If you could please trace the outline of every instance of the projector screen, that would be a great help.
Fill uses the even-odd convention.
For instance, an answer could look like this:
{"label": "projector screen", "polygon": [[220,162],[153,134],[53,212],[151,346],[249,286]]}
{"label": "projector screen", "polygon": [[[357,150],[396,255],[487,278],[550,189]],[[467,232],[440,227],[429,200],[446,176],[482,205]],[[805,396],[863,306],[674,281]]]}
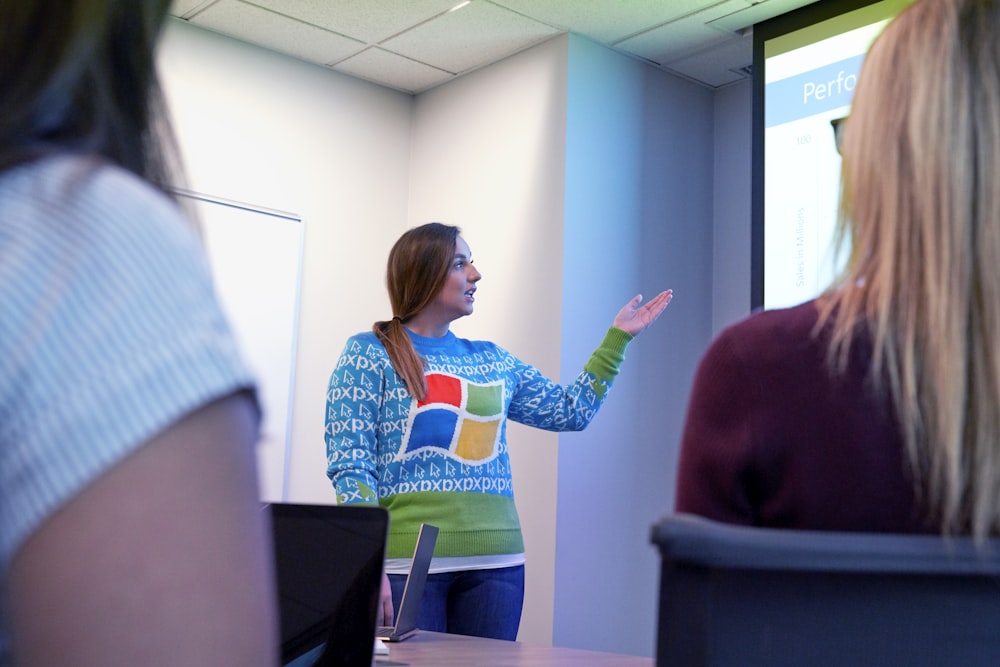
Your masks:
{"label": "projector screen", "polygon": [[751,304],[754,309],[787,307],[814,298],[828,287],[848,256],[846,247],[839,254],[833,244],[840,192],[840,162],[831,121],[848,115],[860,67],[868,48],[887,22],[913,0],[824,0],[754,26],[753,101],[753,206]]}

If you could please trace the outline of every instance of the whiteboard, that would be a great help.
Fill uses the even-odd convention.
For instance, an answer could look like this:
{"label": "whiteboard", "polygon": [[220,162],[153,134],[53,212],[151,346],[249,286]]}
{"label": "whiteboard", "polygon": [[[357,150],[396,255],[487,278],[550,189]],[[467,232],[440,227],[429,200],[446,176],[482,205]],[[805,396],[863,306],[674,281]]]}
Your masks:
{"label": "whiteboard", "polygon": [[258,396],[263,412],[257,455],[261,500],[265,502],[279,502],[285,499],[288,454],[290,437],[303,246],[303,221],[296,215],[190,192],[176,192],[188,203],[200,224],[219,301],[231,325],[244,358],[257,377]]}

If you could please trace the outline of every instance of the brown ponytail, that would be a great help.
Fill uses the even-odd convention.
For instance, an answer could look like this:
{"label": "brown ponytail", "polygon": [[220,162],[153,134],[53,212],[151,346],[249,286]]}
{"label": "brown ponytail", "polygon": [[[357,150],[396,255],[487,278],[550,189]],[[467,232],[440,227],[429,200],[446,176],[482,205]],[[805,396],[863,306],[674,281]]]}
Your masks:
{"label": "brown ponytail", "polygon": [[372,330],[383,344],[393,367],[404,381],[409,392],[419,400],[426,395],[426,383],[424,375],[425,361],[415,350],[403,324],[419,313],[435,299],[444,284],[460,232],[459,227],[434,222],[410,229],[399,238],[390,251],[386,276],[387,288],[394,317],[390,320],[375,322]]}

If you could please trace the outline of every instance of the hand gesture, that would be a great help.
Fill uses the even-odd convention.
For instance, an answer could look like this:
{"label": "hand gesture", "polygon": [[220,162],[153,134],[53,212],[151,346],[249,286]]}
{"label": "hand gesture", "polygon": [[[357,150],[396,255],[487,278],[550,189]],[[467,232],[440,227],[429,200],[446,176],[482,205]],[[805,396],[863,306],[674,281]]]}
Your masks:
{"label": "hand gesture", "polygon": [[626,332],[635,337],[655,321],[672,299],[672,290],[668,289],[660,293],[646,304],[640,307],[643,298],[641,294],[637,295],[619,311],[614,320],[613,326]]}

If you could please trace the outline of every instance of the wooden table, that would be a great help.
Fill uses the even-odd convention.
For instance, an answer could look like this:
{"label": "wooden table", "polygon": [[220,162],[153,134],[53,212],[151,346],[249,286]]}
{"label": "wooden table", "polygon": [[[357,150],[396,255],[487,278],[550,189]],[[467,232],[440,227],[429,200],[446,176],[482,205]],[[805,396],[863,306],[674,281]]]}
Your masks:
{"label": "wooden table", "polygon": [[407,665],[415,667],[654,667],[654,658],[643,657],[569,648],[543,646],[525,643],[420,631],[416,635],[402,642],[386,644],[390,651],[389,655],[377,655],[375,662],[376,667],[390,667]]}

